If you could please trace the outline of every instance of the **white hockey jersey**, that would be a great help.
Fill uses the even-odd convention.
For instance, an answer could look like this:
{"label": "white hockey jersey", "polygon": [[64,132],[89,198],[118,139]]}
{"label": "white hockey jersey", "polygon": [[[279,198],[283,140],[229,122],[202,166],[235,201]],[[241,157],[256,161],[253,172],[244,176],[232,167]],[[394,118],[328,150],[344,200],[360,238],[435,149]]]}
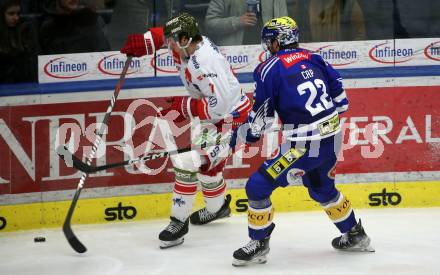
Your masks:
{"label": "white hockey jersey", "polygon": [[197,107],[200,120],[206,120],[215,123],[229,117],[236,119],[246,117],[251,108],[250,100],[242,92],[238,81],[234,74],[230,65],[225,57],[221,54],[216,45],[211,42],[208,37],[203,37],[203,41],[199,43],[195,53],[188,58],[181,58],[174,55],[174,60],[182,81],[189,93],[189,96],[197,101]]}

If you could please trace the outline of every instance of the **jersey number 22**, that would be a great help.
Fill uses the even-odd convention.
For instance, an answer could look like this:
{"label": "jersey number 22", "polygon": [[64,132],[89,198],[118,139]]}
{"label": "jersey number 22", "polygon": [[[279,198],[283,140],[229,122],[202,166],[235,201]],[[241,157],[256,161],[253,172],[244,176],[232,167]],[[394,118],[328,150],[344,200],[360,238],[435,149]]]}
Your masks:
{"label": "jersey number 22", "polygon": [[[305,107],[311,114],[313,116],[314,116],[325,110],[333,107],[334,105],[332,101],[326,91],[326,86],[324,82],[320,79],[316,79],[313,81],[308,81],[301,84],[297,86],[297,90],[300,95],[306,94],[307,89],[310,93],[309,97],[306,102]],[[316,103],[314,108],[312,105],[315,101],[315,100],[318,95],[318,91],[320,95],[319,100],[320,102]]]}

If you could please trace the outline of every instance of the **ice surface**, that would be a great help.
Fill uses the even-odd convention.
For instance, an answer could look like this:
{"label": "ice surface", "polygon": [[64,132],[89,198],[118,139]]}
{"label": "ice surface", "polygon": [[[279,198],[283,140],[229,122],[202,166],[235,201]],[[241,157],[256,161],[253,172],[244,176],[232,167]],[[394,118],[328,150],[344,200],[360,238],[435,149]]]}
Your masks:
{"label": "ice surface", "polygon": [[[426,209],[396,209],[356,210],[357,216],[362,218],[364,227],[371,238],[376,253],[347,253],[335,251],[330,245],[331,239],[339,234],[323,212],[275,213],[276,227],[271,239],[271,249],[267,264],[256,265],[236,268],[231,265],[233,251],[248,242],[246,220],[246,215],[238,215],[203,226],[191,226],[183,245],[163,250],[159,249],[158,233],[168,224],[168,220],[79,226],[73,227],[75,233],[88,249],[87,253],[80,255],[73,251],[65,239],[61,229],[26,231],[0,234],[0,275],[42,274],[46,275],[109,274],[181,274],[185,275],[200,274],[344,274],[390,274],[394,275],[407,274],[421,275],[440,274],[440,207]],[[36,236],[46,236],[46,243],[33,243]]]}

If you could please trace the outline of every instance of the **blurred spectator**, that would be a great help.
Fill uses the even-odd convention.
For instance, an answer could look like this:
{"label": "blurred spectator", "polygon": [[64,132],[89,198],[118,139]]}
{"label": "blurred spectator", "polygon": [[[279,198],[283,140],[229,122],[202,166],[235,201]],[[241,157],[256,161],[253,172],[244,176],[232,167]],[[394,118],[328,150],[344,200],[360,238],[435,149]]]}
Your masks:
{"label": "blurred spectator", "polygon": [[74,53],[87,52],[106,51],[110,51],[110,45],[103,31],[104,23],[101,17],[97,14],[95,10],[88,6],[79,6],[79,0],[48,0],[46,6],[47,18],[44,20],[40,29],[41,45],[43,54],[51,54]]}
{"label": "blurred spectator", "polygon": [[[107,26],[111,21],[112,14],[113,12],[114,0],[82,0],[81,3],[93,8],[102,18],[104,22]],[[106,29],[106,25],[103,32],[107,35]]]}
{"label": "blurred spectator", "polygon": [[287,0],[289,14],[298,24],[302,28],[301,37],[301,41],[306,42],[314,42],[363,40],[367,39],[364,18],[359,0]]}
{"label": "blurred spectator", "polygon": [[43,7],[44,1],[26,0],[21,0],[22,15],[23,14],[39,14],[43,12]]}
{"label": "blurred spectator", "polygon": [[359,0],[343,0],[342,3],[343,11],[342,9],[341,26],[341,32],[340,39],[345,41],[352,40],[367,40],[367,35],[365,23],[365,17],[362,10]]}
{"label": "blurred spectator", "polygon": [[[286,0],[266,0],[262,1],[258,0],[211,0],[206,15],[205,27],[207,32],[216,44],[222,46],[227,45],[260,44],[260,33],[264,23],[275,17],[287,16],[287,11]],[[256,12],[250,12],[251,2],[257,2],[258,7]]]}
{"label": "blurred spectator", "polygon": [[394,31],[393,12],[394,6],[392,0],[359,0],[364,15],[367,34],[367,38],[371,40],[382,39],[392,39],[394,36]]}
{"label": "blurred spectator", "polygon": [[82,0],[81,3],[86,5],[92,7],[97,10],[101,10],[106,8],[106,1],[104,0]]}
{"label": "blurred spectator", "polygon": [[341,0],[310,0],[310,6],[308,10],[309,17],[310,23],[310,30],[311,38],[313,42],[327,41],[336,41],[340,40],[340,26],[342,10]]}
{"label": "blurred spectator", "polygon": [[211,0],[181,0],[182,3],[180,5],[180,10],[184,12],[186,12],[190,14],[196,18],[198,23],[199,23],[199,29],[201,33],[205,33],[206,31],[205,24],[205,20],[206,12],[208,8],[210,1]]}
{"label": "blurred spectator", "polygon": [[37,63],[38,45],[35,31],[33,31],[31,24],[21,22],[20,17],[21,8],[20,5],[20,0],[0,0],[0,12],[1,16],[0,25],[0,83],[37,82]]}
{"label": "blurred spectator", "polygon": [[[146,32],[147,28],[154,25],[156,19],[149,15],[151,14],[153,9],[154,1],[162,3],[164,1],[152,0],[117,0],[114,4],[112,19],[108,27],[108,36],[112,50],[119,50],[123,45],[129,33],[142,33]],[[162,17],[167,18],[166,13]]]}
{"label": "blurred spectator", "polygon": [[360,2],[364,15],[368,39],[414,38],[431,37],[436,37],[440,36],[440,1],[436,0],[420,0],[416,1],[410,0],[357,0]]}
{"label": "blurred spectator", "polygon": [[296,21],[298,26],[300,26],[301,37],[300,38],[303,43],[310,42],[311,42],[310,25],[309,15],[308,10],[310,5],[308,0],[307,1],[301,0],[286,0],[287,4],[288,11],[288,15]]}
{"label": "blurred spectator", "polygon": [[416,1],[402,0],[393,0],[395,7],[394,11],[395,13],[394,17],[395,25],[395,38],[417,38],[440,37],[440,1],[436,0],[420,0]]}
{"label": "blurred spectator", "polygon": [[357,0],[309,0],[310,6],[308,9],[310,24],[310,33],[312,42],[327,41],[354,40],[366,40],[366,34],[362,10]]}

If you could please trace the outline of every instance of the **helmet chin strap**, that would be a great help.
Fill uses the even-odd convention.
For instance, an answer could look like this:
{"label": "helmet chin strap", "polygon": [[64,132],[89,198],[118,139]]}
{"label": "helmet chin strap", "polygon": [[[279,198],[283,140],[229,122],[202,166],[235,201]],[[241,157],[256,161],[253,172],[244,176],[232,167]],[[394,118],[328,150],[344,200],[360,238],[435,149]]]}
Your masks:
{"label": "helmet chin strap", "polygon": [[189,39],[186,45],[185,46],[181,46],[179,42],[176,43],[180,50],[182,50],[182,51],[187,59],[188,57],[189,59],[189,54],[187,49],[191,43],[192,42],[192,38],[189,38]]}
{"label": "helmet chin strap", "polygon": [[264,50],[270,52],[271,56],[275,55],[279,50],[280,49],[276,50],[273,48],[273,44],[276,40],[279,48],[280,43],[278,39],[274,40],[268,41],[261,40],[263,41],[261,43]]}

